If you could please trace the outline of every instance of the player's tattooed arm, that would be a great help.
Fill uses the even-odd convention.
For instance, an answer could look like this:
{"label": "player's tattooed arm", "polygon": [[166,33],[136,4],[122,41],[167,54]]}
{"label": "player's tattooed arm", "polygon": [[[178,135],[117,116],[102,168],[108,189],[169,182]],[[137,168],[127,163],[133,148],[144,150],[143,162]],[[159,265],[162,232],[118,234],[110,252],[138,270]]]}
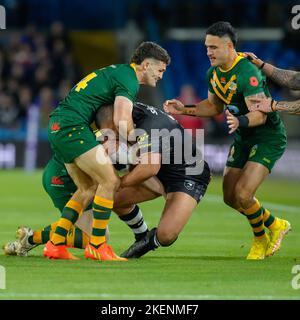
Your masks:
{"label": "player's tattooed arm", "polygon": [[293,90],[300,90],[300,72],[278,68],[269,63],[267,63],[257,57],[254,53],[249,52],[243,54],[254,64],[260,69],[264,72],[265,75],[271,79],[276,83],[281,86],[285,86]]}
{"label": "player's tattooed arm", "polygon": [[286,112],[294,114],[300,114],[300,100],[295,100],[297,101],[280,101],[275,104],[275,110],[282,111],[282,112]]}
{"label": "player's tattooed arm", "polygon": [[253,101],[253,103],[249,108],[249,110],[254,112],[256,111],[260,111],[266,113],[278,111],[293,114],[300,114],[300,100],[292,101],[276,101],[271,98],[258,98]]}
{"label": "player's tattooed arm", "polygon": [[267,98],[264,92],[260,92],[260,93],[245,97],[245,102],[249,111],[255,111],[250,109],[252,105],[257,103],[261,101],[262,100]]}
{"label": "player's tattooed arm", "polygon": [[252,127],[262,125],[266,122],[267,116],[264,112],[257,110],[253,111],[251,110],[251,106],[259,101],[260,101],[267,98],[264,92],[260,92],[260,93],[253,95],[245,97],[245,100],[248,110],[253,112],[249,112],[247,115],[249,119],[249,126]]}
{"label": "player's tattooed arm", "polygon": [[293,90],[300,90],[300,72],[298,72],[290,70],[280,69],[273,66],[269,64],[266,64],[262,70],[266,73],[265,74],[276,83],[281,86],[285,86]]}

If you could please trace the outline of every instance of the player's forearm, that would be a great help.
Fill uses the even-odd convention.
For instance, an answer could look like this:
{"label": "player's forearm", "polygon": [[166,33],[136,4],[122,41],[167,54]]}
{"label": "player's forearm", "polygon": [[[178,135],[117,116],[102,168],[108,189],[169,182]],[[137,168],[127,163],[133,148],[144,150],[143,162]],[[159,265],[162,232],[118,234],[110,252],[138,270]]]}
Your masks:
{"label": "player's forearm", "polygon": [[134,129],[133,121],[131,119],[129,120],[121,120],[115,123],[117,129],[119,133],[123,138],[127,140],[127,138],[129,135]]}
{"label": "player's forearm", "polygon": [[267,117],[268,116],[264,113],[259,111],[256,111],[248,113],[245,115],[248,119],[248,127],[254,127],[259,126],[265,124]]}
{"label": "player's forearm", "polygon": [[127,139],[128,134],[134,129],[133,119],[132,118],[132,113],[133,103],[128,98],[120,96],[117,96],[115,99],[114,105],[113,122],[119,133],[122,137]]}
{"label": "player's forearm", "polygon": [[299,72],[277,68],[269,63],[265,63],[263,66],[262,70],[265,74],[269,78],[276,83],[281,86],[285,86],[291,89],[296,90],[300,90],[300,72]]}
{"label": "player's forearm", "polygon": [[300,114],[300,100],[295,100],[297,101],[280,101],[275,104],[273,108],[276,111],[286,112],[294,114]]}
{"label": "player's forearm", "polygon": [[197,104],[188,106],[185,106],[183,113],[183,114],[192,116],[205,117],[211,117],[219,114],[220,113],[218,109],[218,107],[211,103],[210,103],[208,99],[204,99],[206,100],[203,100]]}
{"label": "player's forearm", "polygon": [[158,167],[157,165],[147,164],[139,164],[129,173],[121,178],[121,187],[128,187],[140,184],[152,177],[156,175],[158,171]]}

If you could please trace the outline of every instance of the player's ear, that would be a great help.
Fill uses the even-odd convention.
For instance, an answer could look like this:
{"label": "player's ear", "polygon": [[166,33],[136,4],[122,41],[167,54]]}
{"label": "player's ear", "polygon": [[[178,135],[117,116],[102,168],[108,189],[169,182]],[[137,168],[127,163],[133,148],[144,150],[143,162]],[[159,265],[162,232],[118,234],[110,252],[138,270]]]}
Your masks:
{"label": "player's ear", "polygon": [[228,43],[229,49],[234,50],[235,48],[233,43],[231,42],[233,41],[228,41]]}
{"label": "player's ear", "polygon": [[147,59],[144,59],[141,65],[142,66],[142,70],[145,71],[147,70],[150,64],[150,60],[146,58]]}
{"label": "player's ear", "polygon": [[223,42],[225,48],[229,50],[232,50],[233,46],[233,44],[231,40],[230,41],[229,37],[224,37],[222,38],[221,38]]}

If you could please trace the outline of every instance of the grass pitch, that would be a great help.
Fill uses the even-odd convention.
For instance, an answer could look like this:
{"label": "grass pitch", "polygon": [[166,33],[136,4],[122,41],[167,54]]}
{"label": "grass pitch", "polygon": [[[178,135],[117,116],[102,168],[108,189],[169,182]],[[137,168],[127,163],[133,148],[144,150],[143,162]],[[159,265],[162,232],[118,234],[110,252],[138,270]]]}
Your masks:
{"label": "grass pitch", "polygon": [[[72,249],[72,253],[83,259],[81,261],[52,261],[42,257],[42,246],[32,250],[27,258],[0,255],[0,265],[4,266],[6,271],[6,289],[0,291],[0,299],[140,299],[144,300],[161,299],[300,299],[300,289],[293,289],[292,280],[296,275],[291,273],[293,266],[300,265],[300,200],[299,196],[300,182],[268,179],[262,186],[257,195],[264,205],[274,214],[290,221],[293,229],[284,240],[280,251],[274,256],[261,261],[249,261],[245,259],[252,241],[252,232],[245,218],[223,204],[221,194],[221,179],[215,177],[209,187],[207,194],[194,213],[176,243],[168,248],[161,248],[148,254],[140,259],[127,262],[110,262],[100,263],[83,258],[83,250]],[[20,171],[0,171],[0,214],[1,218],[0,229],[0,245],[14,239],[16,228],[20,225],[26,225],[35,228],[40,228],[58,219],[59,215],[41,186],[41,170],[31,175]],[[111,238],[110,243],[118,254],[132,244],[133,238],[128,227],[113,214],[110,224]],[[164,200],[159,199],[140,205],[150,229],[158,223]]]}

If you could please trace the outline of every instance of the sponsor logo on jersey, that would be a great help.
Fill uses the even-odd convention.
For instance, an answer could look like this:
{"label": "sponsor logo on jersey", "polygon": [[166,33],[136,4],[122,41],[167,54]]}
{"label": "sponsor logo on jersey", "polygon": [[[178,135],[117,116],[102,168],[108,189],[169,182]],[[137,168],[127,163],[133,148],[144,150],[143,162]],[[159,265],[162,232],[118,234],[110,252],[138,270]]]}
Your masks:
{"label": "sponsor logo on jersey", "polygon": [[54,122],[53,124],[52,122],[51,129],[51,133],[52,133],[56,132],[60,130],[60,124],[58,122]]}
{"label": "sponsor logo on jersey", "polygon": [[268,163],[271,163],[271,159],[270,161],[269,159],[264,157],[263,160],[264,161]]}
{"label": "sponsor logo on jersey", "polygon": [[230,83],[229,90],[234,91],[236,91],[237,87],[237,84],[233,81]]}
{"label": "sponsor logo on jersey", "polygon": [[143,143],[148,140],[149,136],[147,133],[144,133],[144,134],[138,137],[137,140],[139,144],[142,143]]}
{"label": "sponsor logo on jersey", "polygon": [[61,179],[61,178],[57,176],[53,176],[51,179],[51,186],[59,186],[63,187],[64,183]]}
{"label": "sponsor logo on jersey", "polygon": [[153,114],[158,115],[158,113],[156,109],[154,107],[150,106],[146,106],[147,110],[148,110]]}
{"label": "sponsor logo on jersey", "polygon": [[190,191],[194,189],[195,185],[195,182],[190,180],[185,180],[184,185],[185,188]]}
{"label": "sponsor logo on jersey", "polygon": [[235,151],[235,149],[233,145],[232,148],[230,150],[229,156],[227,161],[229,162],[233,162],[234,160],[234,156],[233,158]]}
{"label": "sponsor logo on jersey", "polygon": [[256,145],[254,145],[251,150],[249,156],[250,159],[252,157],[256,154],[258,146]]}

